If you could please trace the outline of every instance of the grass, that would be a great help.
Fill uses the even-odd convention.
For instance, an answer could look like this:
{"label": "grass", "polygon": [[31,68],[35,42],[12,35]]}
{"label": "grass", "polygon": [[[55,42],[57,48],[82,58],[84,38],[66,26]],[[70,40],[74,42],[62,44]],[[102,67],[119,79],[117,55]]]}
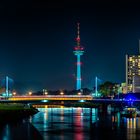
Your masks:
{"label": "grass", "polygon": [[4,120],[6,121],[11,120],[15,120],[30,116],[31,115],[33,115],[37,113],[38,111],[38,110],[30,106],[24,104],[14,103],[1,103],[0,106],[0,120]]}
{"label": "grass", "polygon": [[23,110],[27,109],[31,109],[23,104],[11,103],[1,103],[0,106],[0,111],[3,110],[22,110],[23,108]]}

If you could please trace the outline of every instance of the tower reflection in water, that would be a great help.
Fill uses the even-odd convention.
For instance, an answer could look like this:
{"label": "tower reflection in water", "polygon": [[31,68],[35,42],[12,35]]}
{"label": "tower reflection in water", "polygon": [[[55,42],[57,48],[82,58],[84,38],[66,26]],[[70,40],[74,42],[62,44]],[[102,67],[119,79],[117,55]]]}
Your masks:
{"label": "tower reflection in water", "polygon": [[84,139],[83,132],[83,109],[82,108],[78,108],[76,111],[76,113],[74,121],[74,127],[75,125],[74,129],[75,133],[74,138],[76,140],[83,140]]}
{"label": "tower reflection in water", "polygon": [[82,108],[64,108],[60,107],[62,108],[45,108],[39,109],[40,111],[39,113],[35,115],[32,119],[32,124],[37,128],[39,132],[43,135],[44,139],[59,139],[64,140],[62,139],[72,140],[70,139],[77,140],[83,140],[90,137],[88,136],[86,132],[90,130],[90,125],[92,125],[92,123],[96,122],[97,114],[96,116],[97,110],[98,109]]}

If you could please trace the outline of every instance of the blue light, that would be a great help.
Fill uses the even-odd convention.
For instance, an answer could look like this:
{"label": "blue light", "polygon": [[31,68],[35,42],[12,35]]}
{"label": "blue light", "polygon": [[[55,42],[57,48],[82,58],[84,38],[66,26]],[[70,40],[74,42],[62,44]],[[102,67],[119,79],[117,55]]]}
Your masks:
{"label": "blue light", "polygon": [[2,96],[6,96],[6,93],[3,93]]}
{"label": "blue light", "polygon": [[9,96],[12,96],[12,93],[9,93]]}
{"label": "blue light", "polygon": [[86,102],[84,100],[80,100],[80,102]]}
{"label": "blue light", "polygon": [[135,101],[136,99],[137,98],[133,95],[131,94],[127,94],[129,95],[126,95],[125,100],[129,102]]}
{"label": "blue light", "polygon": [[48,102],[48,100],[42,100],[42,102]]}
{"label": "blue light", "polygon": [[101,97],[101,93],[92,93],[92,96],[95,97]]}

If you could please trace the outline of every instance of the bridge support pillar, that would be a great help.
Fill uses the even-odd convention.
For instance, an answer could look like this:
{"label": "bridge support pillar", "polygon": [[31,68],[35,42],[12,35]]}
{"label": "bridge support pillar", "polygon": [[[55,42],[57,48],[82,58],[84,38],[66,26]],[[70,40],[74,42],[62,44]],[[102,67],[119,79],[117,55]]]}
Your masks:
{"label": "bridge support pillar", "polygon": [[107,113],[108,109],[108,104],[101,104],[99,108],[99,112],[106,113]]}

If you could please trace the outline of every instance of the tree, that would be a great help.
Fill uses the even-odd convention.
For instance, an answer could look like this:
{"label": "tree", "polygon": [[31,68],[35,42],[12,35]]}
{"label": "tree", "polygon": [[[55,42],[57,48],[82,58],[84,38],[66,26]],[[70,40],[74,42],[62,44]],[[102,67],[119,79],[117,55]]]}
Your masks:
{"label": "tree", "polygon": [[4,93],[5,92],[5,88],[4,87],[0,87],[0,94]]}
{"label": "tree", "polygon": [[100,85],[99,88],[100,94],[101,92],[103,96],[111,96],[116,94],[117,92],[117,84],[107,81],[106,82]]}

